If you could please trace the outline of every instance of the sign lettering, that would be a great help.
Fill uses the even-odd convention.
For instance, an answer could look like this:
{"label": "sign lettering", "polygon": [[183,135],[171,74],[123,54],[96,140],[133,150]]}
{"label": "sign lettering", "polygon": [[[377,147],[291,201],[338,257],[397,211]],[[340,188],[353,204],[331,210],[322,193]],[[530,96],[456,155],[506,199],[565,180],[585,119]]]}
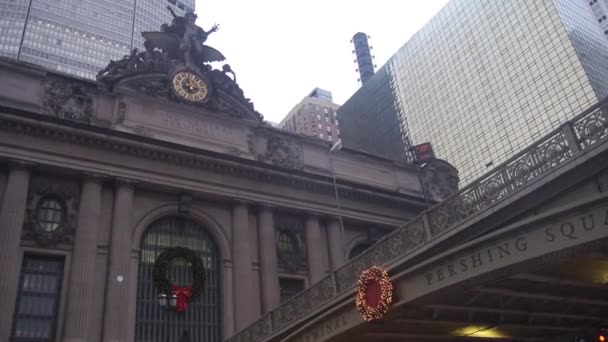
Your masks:
{"label": "sign lettering", "polygon": [[494,267],[498,267],[538,255],[580,244],[599,238],[608,236],[608,208],[596,208],[584,214],[579,214],[559,221],[559,222],[539,227],[529,232],[522,232],[515,236],[502,239],[494,243],[478,249],[473,252],[463,253],[448,262],[424,272],[424,284],[428,287],[440,286],[470,275],[483,273]]}
{"label": "sign lettering", "polygon": [[183,118],[166,113],[160,113],[162,124],[166,127],[174,130],[178,130],[186,133],[221,138],[228,138],[234,134],[231,129],[222,125],[215,123],[203,121],[195,118]]}
{"label": "sign lettering", "polygon": [[[324,341],[337,334],[342,332],[356,321],[351,316],[357,314],[356,310],[349,310],[338,315],[329,317],[325,320],[319,322],[305,331],[294,339],[291,341],[298,342],[309,342]],[[359,322],[362,320],[356,320]]]}

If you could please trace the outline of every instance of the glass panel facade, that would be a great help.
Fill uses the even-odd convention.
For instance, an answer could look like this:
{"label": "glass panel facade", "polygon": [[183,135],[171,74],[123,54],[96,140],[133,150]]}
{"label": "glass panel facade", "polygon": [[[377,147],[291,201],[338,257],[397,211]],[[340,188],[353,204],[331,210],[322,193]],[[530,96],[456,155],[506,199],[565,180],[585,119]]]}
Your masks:
{"label": "glass panel facade", "polygon": [[[160,220],[150,226],[143,239],[139,267],[137,303],[136,334],[135,342],[178,342],[183,332],[187,331],[191,341],[203,341],[218,342],[222,341],[221,337],[219,273],[218,264],[219,260],[217,247],[211,237],[206,232],[204,228],[191,221],[181,218],[173,217]],[[180,313],[162,310],[159,304],[158,293],[152,281],[153,262],[168,247],[180,246],[196,251],[202,259],[205,266],[205,283],[203,292],[201,296],[189,302],[186,312]],[[167,274],[172,284],[184,286],[192,283],[192,273],[189,265],[185,260],[175,259],[169,268]]]}
{"label": "glass panel facade", "polygon": [[13,321],[12,342],[50,342],[55,340],[56,323],[64,264],[63,259],[39,256],[31,256],[25,255],[23,262],[16,308]]}
{"label": "glass panel facade", "polygon": [[359,89],[351,98],[338,109],[337,113],[340,124],[340,134],[344,147],[354,149],[399,161],[410,161],[408,150],[410,146],[407,136],[407,132],[403,126],[404,122],[400,122],[398,113],[397,100],[390,86],[390,76],[387,68],[382,68]]}
{"label": "glass panel facade", "polygon": [[376,144],[378,150],[388,146],[383,146],[389,124],[377,130],[375,121],[390,121],[396,116],[402,136],[402,140],[393,139],[389,144],[412,145],[430,141],[437,157],[452,163],[460,172],[462,186],[489,170],[485,165],[496,165],[607,95],[608,40],[601,40],[601,30],[591,28],[594,19],[582,2],[566,0],[517,0],[483,1],[452,0],[401,48],[378,73],[340,108],[343,144],[349,145],[348,138],[368,141],[367,145]]}
{"label": "glass panel facade", "polygon": [[598,30],[597,22],[592,12],[587,9],[588,5],[585,1],[554,0],[555,6],[559,14],[563,24],[590,80],[592,86],[596,92],[599,99],[608,96],[608,41],[602,30]]}
{"label": "glass panel facade", "polygon": [[162,23],[171,23],[172,17],[166,8],[169,4],[177,14],[183,14],[186,10],[194,8],[194,0],[177,1],[159,0],[84,0],[80,1],[66,0],[0,0],[0,55],[5,56],[40,65],[55,70],[91,79],[112,59],[120,59],[134,48],[143,49],[143,41],[139,32],[159,28]]}

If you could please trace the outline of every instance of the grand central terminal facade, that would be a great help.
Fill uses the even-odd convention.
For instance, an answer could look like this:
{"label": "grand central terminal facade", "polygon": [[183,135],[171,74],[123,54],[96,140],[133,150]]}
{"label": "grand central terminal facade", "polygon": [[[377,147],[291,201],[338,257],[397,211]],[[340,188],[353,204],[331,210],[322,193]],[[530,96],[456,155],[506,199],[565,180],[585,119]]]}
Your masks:
{"label": "grand central terminal facade", "polygon": [[383,236],[457,190],[457,171],[445,161],[433,160],[422,166],[400,164],[348,149],[332,150],[328,141],[277,130],[266,123],[241,90],[229,65],[214,70],[206,62],[224,59],[220,52],[209,47],[177,49],[175,43],[189,22],[183,18],[157,32],[146,32],[146,51],[112,62],[101,72],[97,82],[80,79],[9,59],[0,59],[0,311],[0,341],[122,342],[127,341],[224,341],[307,288],[320,281]]}

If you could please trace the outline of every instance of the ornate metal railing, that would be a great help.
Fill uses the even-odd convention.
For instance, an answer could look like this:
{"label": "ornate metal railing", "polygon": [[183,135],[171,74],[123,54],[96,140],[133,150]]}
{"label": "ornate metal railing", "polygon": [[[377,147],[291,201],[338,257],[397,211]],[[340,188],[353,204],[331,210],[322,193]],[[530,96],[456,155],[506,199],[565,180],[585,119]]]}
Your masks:
{"label": "ornate metal railing", "polygon": [[260,341],[288,326],[334,298],[354,289],[358,275],[364,270],[374,265],[388,265],[424,246],[465,221],[512,196],[522,189],[549,173],[557,169],[566,162],[608,140],[608,98],[606,98],[544,137],[449,198],[423,212],[403,226],[386,236],[356,258],[306,290],[297,295],[288,302],[267,314],[250,326],[227,340],[227,342],[253,342]]}

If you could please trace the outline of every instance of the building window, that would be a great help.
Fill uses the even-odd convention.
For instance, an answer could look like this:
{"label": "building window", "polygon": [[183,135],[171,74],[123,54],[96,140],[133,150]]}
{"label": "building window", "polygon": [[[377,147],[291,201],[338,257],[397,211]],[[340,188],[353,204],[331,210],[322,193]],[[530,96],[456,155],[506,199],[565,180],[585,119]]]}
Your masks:
{"label": "building window", "polygon": [[304,290],[305,286],[304,279],[283,278],[279,278],[280,296],[281,304],[286,302],[293,297]]}
{"label": "building window", "polygon": [[331,127],[330,126],[326,126],[326,130],[327,132],[331,132]]}
{"label": "building window", "polygon": [[[142,239],[138,273],[135,333],[135,342],[154,341],[160,341],[159,334],[167,332],[167,337],[161,341],[178,342],[182,334],[187,331],[191,341],[222,341],[221,332],[220,306],[221,300],[219,262],[219,253],[216,243],[204,227],[189,219],[178,217],[166,217],[151,224]],[[154,262],[159,255],[168,248],[177,246],[186,247],[196,252],[203,261],[205,268],[205,285],[203,291],[199,297],[189,302],[186,313],[179,315],[172,313],[163,312],[158,303],[158,293],[152,281]],[[180,259],[174,259],[167,271],[168,278],[175,284],[179,286],[184,286],[192,283],[192,272],[188,263]],[[167,318],[169,324],[165,325]]]}
{"label": "building window", "polygon": [[54,341],[59,299],[62,281],[64,260],[62,259],[40,256],[30,256],[26,255],[23,260],[15,313],[14,312],[12,335],[11,341],[16,342],[34,341],[39,342]]}
{"label": "building window", "polygon": [[319,133],[319,136],[322,140],[324,138],[324,134],[323,133]]}
{"label": "building window", "polygon": [[321,120],[321,118],[320,114],[317,114],[316,116],[317,120]]}
{"label": "building window", "polygon": [[325,117],[326,124],[327,123],[329,123],[329,117]]}
{"label": "building window", "polygon": [[65,207],[63,203],[60,199],[53,197],[49,197],[41,200],[38,206],[37,211],[37,218],[39,226],[44,230],[48,232],[52,232],[56,230],[63,222],[65,218]]}
{"label": "building window", "polygon": [[357,245],[353,248],[349,254],[349,260],[353,259],[354,258],[368,249],[371,245],[370,243],[362,243],[358,245]]}
{"label": "building window", "polygon": [[322,124],[318,124],[318,128],[321,129],[322,129]]}
{"label": "building window", "polygon": [[322,108],[324,109],[324,113],[327,114],[329,113],[329,109],[326,107]]}

